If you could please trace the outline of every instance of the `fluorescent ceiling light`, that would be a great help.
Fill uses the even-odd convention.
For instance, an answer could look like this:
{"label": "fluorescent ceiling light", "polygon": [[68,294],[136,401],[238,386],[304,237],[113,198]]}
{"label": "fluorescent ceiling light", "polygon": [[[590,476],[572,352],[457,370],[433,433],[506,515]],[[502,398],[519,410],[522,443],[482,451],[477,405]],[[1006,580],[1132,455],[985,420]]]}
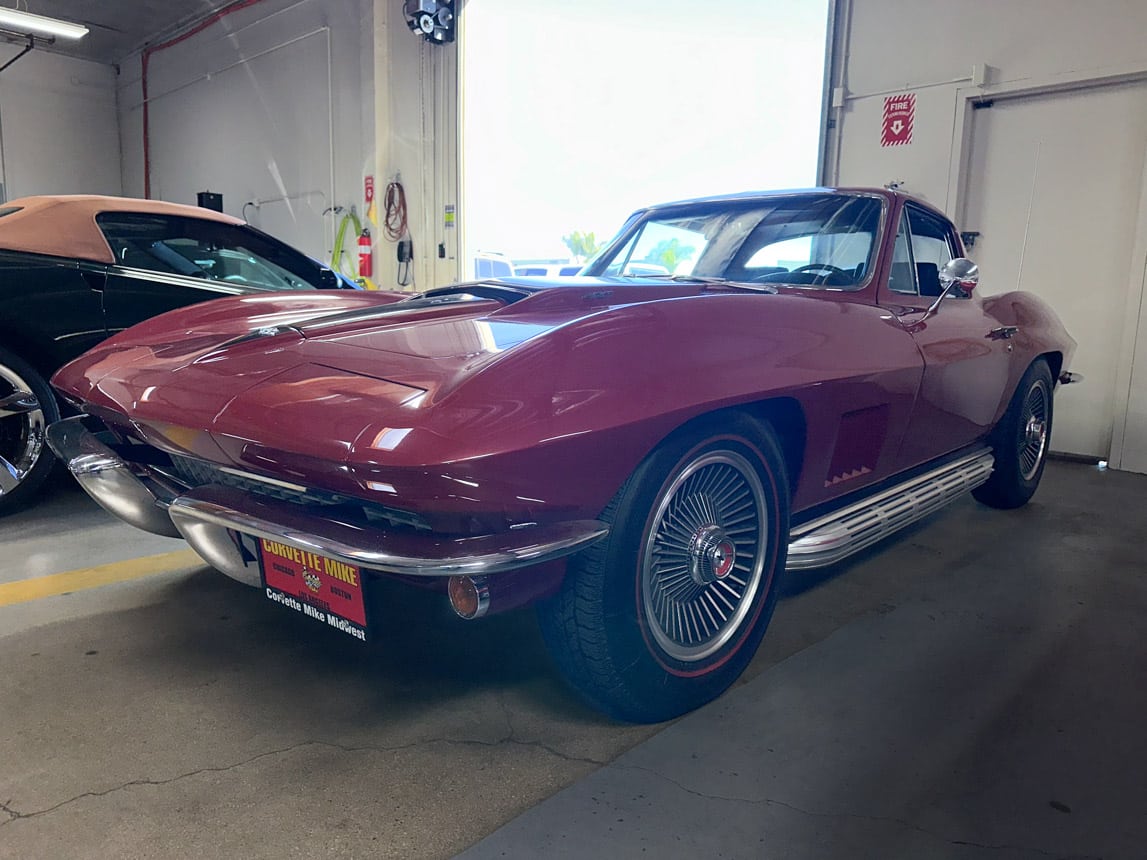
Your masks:
{"label": "fluorescent ceiling light", "polygon": [[78,39],[88,34],[89,29],[85,26],[53,18],[38,15],[14,9],[0,7],[0,27],[9,27],[20,32],[31,33],[41,33],[46,35],[72,39]]}

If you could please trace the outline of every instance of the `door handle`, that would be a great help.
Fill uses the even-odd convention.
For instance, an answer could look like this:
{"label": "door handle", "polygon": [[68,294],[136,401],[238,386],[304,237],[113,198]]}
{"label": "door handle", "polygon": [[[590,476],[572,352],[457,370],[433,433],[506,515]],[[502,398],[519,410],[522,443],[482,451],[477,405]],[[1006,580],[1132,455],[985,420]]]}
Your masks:
{"label": "door handle", "polygon": [[986,336],[994,340],[1004,340],[1012,338],[1017,334],[1019,330],[1017,326],[1001,326],[991,330]]}

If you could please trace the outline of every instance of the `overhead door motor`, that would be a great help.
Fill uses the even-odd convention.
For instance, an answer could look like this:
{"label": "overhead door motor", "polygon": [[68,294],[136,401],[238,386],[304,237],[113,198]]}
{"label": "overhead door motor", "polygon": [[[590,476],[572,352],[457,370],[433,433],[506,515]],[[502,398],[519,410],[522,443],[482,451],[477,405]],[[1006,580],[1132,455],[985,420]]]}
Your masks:
{"label": "overhead door motor", "polygon": [[221,193],[207,191],[197,192],[197,206],[219,212],[223,212],[223,197]]}
{"label": "overhead door motor", "polygon": [[455,24],[455,0],[405,0],[404,13],[407,24],[412,31],[423,36],[429,42],[441,44],[454,42]]}

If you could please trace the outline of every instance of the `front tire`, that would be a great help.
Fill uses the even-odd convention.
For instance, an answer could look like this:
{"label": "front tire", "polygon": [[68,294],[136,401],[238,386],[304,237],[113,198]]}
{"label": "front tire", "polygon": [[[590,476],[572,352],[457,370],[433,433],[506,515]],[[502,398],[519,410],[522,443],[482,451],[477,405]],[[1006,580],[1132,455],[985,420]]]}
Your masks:
{"label": "front tire", "polygon": [[754,655],[772,615],[786,558],[789,517],[788,481],[783,459],[772,428],[738,413],[677,432],[648,456],[601,515],[612,527],[608,537],[573,558],[559,594],[538,606],[544,639],[566,679],[592,706],[617,719],[635,722],[659,722],[690,711],[717,697],[734,682]]}
{"label": "front tire", "polygon": [[1014,509],[1026,504],[1038,488],[1044,469],[1052,429],[1054,384],[1050,368],[1045,360],[1037,359],[1025,372],[1002,419],[995,429],[990,440],[995,458],[995,467],[988,481],[972,491],[975,498],[983,504],[1000,509]]}
{"label": "front tire", "polygon": [[[0,349],[0,401],[7,402],[0,415],[0,461],[0,515],[8,514],[25,506],[32,501],[54,465],[55,459],[45,441],[45,432],[48,425],[59,419],[58,405],[47,382],[29,363],[4,349]],[[35,403],[20,403],[20,394],[35,395]]]}

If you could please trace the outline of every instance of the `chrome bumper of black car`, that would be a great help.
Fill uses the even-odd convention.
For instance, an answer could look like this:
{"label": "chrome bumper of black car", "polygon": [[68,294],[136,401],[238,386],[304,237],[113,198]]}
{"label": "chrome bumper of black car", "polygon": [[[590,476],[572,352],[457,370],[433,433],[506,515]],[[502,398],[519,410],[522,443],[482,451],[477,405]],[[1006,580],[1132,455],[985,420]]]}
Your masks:
{"label": "chrome bumper of black car", "polygon": [[497,534],[463,537],[362,527],[291,503],[264,499],[231,487],[211,485],[188,490],[169,485],[165,478],[144,466],[127,462],[99,439],[85,423],[92,420],[83,416],[54,423],[48,430],[49,444],[85,489],[102,507],[130,524],[153,533],[184,538],[205,561],[222,572],[248,585],[260,585],[258,562],[237,535],[272,540],[367,569],[416,577],[483,576],[535,565],[569,555],[607,535],[609,527],[595,520],[573,521],[549,525],[526,525]]}

